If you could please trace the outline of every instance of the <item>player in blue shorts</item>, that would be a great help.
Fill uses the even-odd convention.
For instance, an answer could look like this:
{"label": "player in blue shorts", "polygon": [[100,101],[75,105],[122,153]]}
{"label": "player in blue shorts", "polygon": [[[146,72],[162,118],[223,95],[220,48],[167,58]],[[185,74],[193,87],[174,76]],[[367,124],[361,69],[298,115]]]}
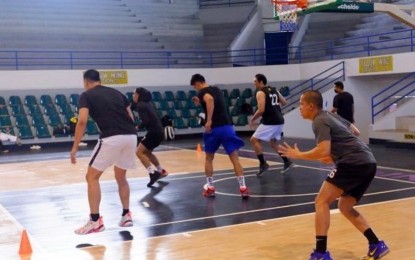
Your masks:
{"label": "player in blue shorts", "polygon": [[209,86],[206,82],[204,77],[198,73],[192,76],[190,83],[198,92],[197,96],[193,98],[193,102],[202,106],[206,116],[205,129],[203,138],[206,156],[205,163],[205,172],[207,179],[206,187],[203,192],[204,197],[215,197],[215,191],[213,179],[213,163],[214,155],[221,145],[223,146],[233,165],[240,187],[240,193],[243,198],[249,198],[249,192],[246,186],[242,167],[239,160],[238,151],[245,144],[236,134],[226,108],[221,90],[214,86]]}

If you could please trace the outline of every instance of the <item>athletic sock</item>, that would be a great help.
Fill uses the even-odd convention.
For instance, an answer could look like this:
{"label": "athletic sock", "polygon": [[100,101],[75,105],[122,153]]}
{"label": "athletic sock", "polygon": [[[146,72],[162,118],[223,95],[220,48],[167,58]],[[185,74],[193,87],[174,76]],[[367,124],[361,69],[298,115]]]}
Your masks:
{"label": "athletic sock", "polygon": [[98,213],[96,214],[90,214],[90,219],[95,222],[98,221],[99,217],[100,219],[100,214]]}
{"label": "athletic sock", "polygon": [[289,163],[289,159],[286,157],[284,157],[280,152],[279,154],[282,159],[284,163],[285,164]]}
{"label": "athletic sock", "polygon": [[207,177],[207,181],[208,187],[213,187],[214,186],[213,183],[213,177]]}
{"label": "athletic sock", "polygon": [[163,171],[163,167],[162,169],[161,165],[160,165],[156,167],[157,171],[161,173]]}
{"label": "athletic sock", "polygon": [[241,187],[245,187],[246,186],[245,181],[245,180],[244,176],[238,176],[237,179],[238,177],[239,186]]}
{"label": "athletic sock", "polygon": [[364,230],[364,235],[368,240],[369,244],[375,244],[379,243],[379,239],[378,238],[375,234],[371,228],[370,228],[365,231]]}
{"label": "athletic sock", "polygon": [[129,209],[123,209],[122,216],[124,216],[129,213]]}
{"label": "athletic sock", "polygon": [[153,174],[154,172],[154,170],[152,166],[151,166],[147,168],[147,170],[149,174]]}
{"label": "athletic sock", "polygon": [[259,154],[258,156],[257,154],[257,157],[261,165],[265,164],[266,162],[264,158],[264,155],[263,154]]}
{"label": "athletic sock", "polygon": [[326,253],[327,247],[327,236],[316,236],[316,251],[323,254]]}

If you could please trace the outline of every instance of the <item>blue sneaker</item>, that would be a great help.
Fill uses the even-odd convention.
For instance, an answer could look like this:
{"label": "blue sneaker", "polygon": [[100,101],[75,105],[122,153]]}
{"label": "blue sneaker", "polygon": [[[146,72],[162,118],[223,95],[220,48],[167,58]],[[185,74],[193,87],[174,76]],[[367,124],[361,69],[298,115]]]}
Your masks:
{"label": "blue sneaker", "polygon": [[384,241],[379,241],[379,243],[375,244],[369,244],[369,248],[367,256],[367,259],[372,259],[377,260],[375,259],[380,259],[384,256],[390,251]]}
{"label": "blue sneaker", "polygon": [[332,259],[330,255],[329,251],[327,251],[324,253],[320,253],[314,250],[311,254],[309,260],[332,260]]}

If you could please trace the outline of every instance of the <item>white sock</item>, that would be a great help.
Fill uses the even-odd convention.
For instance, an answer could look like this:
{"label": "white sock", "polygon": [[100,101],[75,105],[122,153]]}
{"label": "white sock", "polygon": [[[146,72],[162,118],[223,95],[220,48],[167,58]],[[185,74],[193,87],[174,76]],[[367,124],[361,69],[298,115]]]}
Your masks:
{"label": "white sock", "polygon": [[213,187],[214,186],[213,183],[213,177],[207,177],[207,181],[208,187]]}
{"label": "white sock", "polygon": [[237,177],[239,184],[239,186],[242,187],[246,187],[245,180],[244,176],[239,176]]}
{"label": "white sock", "polygon": [[163,170],[163,169],[160,164],[158,167],[157,165],[157,171],[161,173]]}
{"label": "white sock", "polygon": [[154,174],[154,170],[152,166],[151,166],[147,168],[148,173],[150,174]]}

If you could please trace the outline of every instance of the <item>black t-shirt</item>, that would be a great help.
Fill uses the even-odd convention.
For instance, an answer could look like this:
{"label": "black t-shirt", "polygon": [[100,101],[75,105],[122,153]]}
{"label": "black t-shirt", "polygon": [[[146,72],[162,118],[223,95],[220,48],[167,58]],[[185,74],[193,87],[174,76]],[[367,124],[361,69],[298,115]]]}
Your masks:
{"label": "black t-shirt", "polygon": [[284,124],[284,118],[281,111],[280,102],[280,97],[278,92],[275,88],[269,86],[265,87],[264,87],[259,90],[260,91],[264,92],[265,96],[265,108],[264,112],[262,116],[261,123],[265,125],[279,125]]}
{"label": "black t-shirt", "polygon": [[130,104],[127,98],[122,93],[115,89],[103,86],[97,86],[82,93],[79,99],[79,108],[89,108],[89,114],[96,122],[101,132],[100,138],[110,137],[116,135],[123,135],[136,134],[136,130],[134,126],[133,122],[126,109]]}
{"label": "black t-shirt", "polygon": [[163,128],[161,120],[157,114],[154,106],[153,103],[149,102],[138,102],[136,106],[136,110],[138,113],[141,120],[140,128],[144,128],[149,132],[154,132],[161,133],[163,132]]}
{"label": "black t-shirt", "polygon": [[353,110],[354,101],[353,97],[350,93],[346,92],[341,92],[334,97],[333,103],[333,107],[337,109],[336,113],[347,120],[352,123],[354,123]]}
{"label": "black t-shirt", "polygon": [[213,97],[214,101],[214,108],[212,118],[212,128],[227,125],[232,125],[232,122],[227,112],[227,108],[224,101],[223,95],[221,91],[218,87],[213,86],[209,86],[209,87],[204,88],[198,92],[198,97],[200,101],[205,113],[207,118],[207,113],[206,104],[203,99],[205,94],[209,94]]}

